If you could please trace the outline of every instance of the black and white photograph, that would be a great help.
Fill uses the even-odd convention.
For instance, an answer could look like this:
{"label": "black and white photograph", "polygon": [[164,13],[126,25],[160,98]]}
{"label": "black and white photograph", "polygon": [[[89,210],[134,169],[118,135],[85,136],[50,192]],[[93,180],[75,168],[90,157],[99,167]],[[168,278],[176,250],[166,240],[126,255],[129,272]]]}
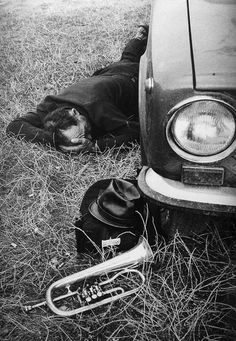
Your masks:
{"label": "black and white photograph", "polygon": [[0,0],[0,313],[0,341],[236,341],[236,0]]}

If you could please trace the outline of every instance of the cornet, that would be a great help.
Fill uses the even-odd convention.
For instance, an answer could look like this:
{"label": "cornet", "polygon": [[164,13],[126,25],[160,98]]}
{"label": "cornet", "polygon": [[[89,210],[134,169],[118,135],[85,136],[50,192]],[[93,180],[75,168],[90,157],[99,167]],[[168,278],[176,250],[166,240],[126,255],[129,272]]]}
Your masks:
{"label": "cornet", "polygon": [[[114,301],[137,292],[145,282],[145,277],[141,272],[134,268],[141,263],[153,260],[153,253],[150,246],[144,237],[140,237],[138,244],[130,250],[104,262],[89,268],[63,278],[51,284],[46,293],[46,301],[37,304],[32,306],[24,306],[25,310],[28,311],[34,308],[46,305],[56,314],[60,316],[67,317],[93,309],[100,306]],[[135,276],[134,280],[135,284],[139,282],[139,286],[130,290],[126,290],[121,286],[111,287],[111,283],[116,280],[124,278],[124,276],[131,274]],[[65,309],[59,308],[54,304],[58,301],[66,299],[68,300],[75,295],[80,308]],[[86,280],[92,279],[115,271],[120,271],[109,278],[99,283],[96,279],[92,284],[85,284]],[[55,291],[66,290],[66,293],[55,297]],[[75,304],[74,299],[71,303]],[[75,287],[74,291],[72,287]]]}

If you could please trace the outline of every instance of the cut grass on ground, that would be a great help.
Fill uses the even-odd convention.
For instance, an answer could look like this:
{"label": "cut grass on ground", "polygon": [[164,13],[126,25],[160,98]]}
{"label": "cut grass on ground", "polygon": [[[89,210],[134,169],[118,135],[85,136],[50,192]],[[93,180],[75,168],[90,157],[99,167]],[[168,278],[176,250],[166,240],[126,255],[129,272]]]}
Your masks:
{"label": "cut grass on ground", "polygon": [[35,108],[36,104],[46,95],[55,92],[81,78],[89,76],[94,70],[119,59],[122,48],[135,31],[138,24],[148,21],[150,10],[149,0],[130,0],[42,1],[10,1],[1,4],[0,67],[1,80],[0,119],[0,246],[1,296],[0,339],[7,341],[110,340],[169,341],[236,340],[236,331],[231,319],[235,318],[235,309],[229,304],[235,298],[235,266],[233,260],[235,253],[235,240],[230,237],[223,239],[214,231],[184,241],[178,234],[168,245],[159,237],[153,250],[155,254],[153,265],[145,267],[146,284],[138,294],[92,311],[69,318],[62,318],[54,315],[46,308],[35,309],[27,314],[22,307],[29,302],[35,303],[45,299],[45,292],[50,284],[60,278],[99,263],[101,259],[90,254],[76,254],[74,220],[79,214],[79,208],[84,193],[91,184],[100,179],[109,178],[135,178],[137,169],[140,165],[140,151],[137,145],[124,151],[112,150],[96,155],[67,156],[53,150],[5,137],[5,126],[15,117]]}

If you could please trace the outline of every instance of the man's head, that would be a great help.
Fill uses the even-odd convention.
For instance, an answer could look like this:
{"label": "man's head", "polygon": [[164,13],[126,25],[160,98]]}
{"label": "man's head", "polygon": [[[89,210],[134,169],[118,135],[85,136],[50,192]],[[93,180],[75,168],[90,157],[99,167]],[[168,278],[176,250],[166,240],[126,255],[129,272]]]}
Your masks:
{"label": "man's head", "polygon": [[54,133],[56,140],[57,145],[62,145],[67,146],[79,144],[83,143],[84,139],[92,140],[91,133],[91,128],[89,123],[86,117],[82,115],[74,108],[60,108],[53,111],[46,116],[44,120],[44,128],[50,132]]}

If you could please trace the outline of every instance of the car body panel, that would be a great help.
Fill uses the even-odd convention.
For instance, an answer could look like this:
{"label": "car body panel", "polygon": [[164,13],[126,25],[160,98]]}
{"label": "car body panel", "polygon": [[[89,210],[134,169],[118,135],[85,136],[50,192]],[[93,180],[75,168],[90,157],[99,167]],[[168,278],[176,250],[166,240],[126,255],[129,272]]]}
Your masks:
{"label": "car body panel", "polygon": [[191,31],[193,59],[195,74],[195,89],[215,90],[236,89],[236,41],[235,37],[236,27],[236,0],[189,0],[189,14]]}
{"label": "car body panel", "polygon": [[[188,10],[187,12],[186,0],[171,1],[169,0],[159,0],[158,2],[154,2],[152,12],[155,17],[153,21],[153,25],[149,39],[149,46],[159,46],[159,48],[153,48],[150,52],[153,65],[154,78],[160,85],[163,90],[172,90],[178,88],[192,88],[193,80],[192,72],[191,53],[189,43]],[[159,9],[155,9],[157,5]]]}
{"label": "car body panel", "polygon": [[[236,32],[231,30],[236,26],[232,24],[234,14],[221,9],[224,1],[231,10],[236,7],[236,0],[158,0],[153,0],[151,21],[146,52],[141,58],[140,65],[139,90],[139,110],[141,133],[141,149],[142,165],[165,179],[176,181],[176,185],[170,181],[175,191],[178,182],[182,184],[182,169],[194,166],[198,172],[199,163],[184,159],[173,150],[168,142],[166,134],[166,128],[174,113],[173,108],[177,106],[181,101],[185,101],[196,96],[207,96],[227,103],[236,109],[236,92],[233,80],[235,76],[234,71],[229,75],[233,63],[232,54],[235,46],[232,36],[236,39]],[[196,201],[196,191],[190,191],[190,186],[186,187],[190,195],[188,204],[186,198],[182,200],[173,198],[155,193],[155,189],[149,188],[145,181],[146,171],[141,173],[142,178],[139,182],[141,191],[159,204],[170,205],[181,207],[196,207],[202,211],[206,205],[211,212],[236,212],[236,197],[234,202],[235,191],[228,191],[231,205],[226,209],[226,204],[220,204],[220,193],[225,196],[223,188],[231,187],[236,188],[236,151],[232,150],[231,154],[221,160],[205,162],[205,166],[214,174],[216,168],[224,168],[222,191],[219,190],[219,204],[207,205],[203,203],[195,205]],[[201,42],[203,31],[199,31],[200,38],[197,39],[199,25],[203,27],[211,27],[211,20],[210,11],[211,7],[214,21],[217,17],[217,10],[223,13],[220,26],[225,19],[226,23],[222,30],[223,34],[229,33],[229,37],[223,41],[222,34],[214,41],[216,59],[212,63],[208,58],[214,59],[214,51],[207,51],[205,43]],[[233,50],[228,49],[228,55],[218,51],[229,43]],[[200,6],[207,9],[208,17],[201,13]],[[214,31],[209,37],[210,41],[213,42]],[[222,65],[230,59],[230,66]],[[201,189],[207,193],[207,186]],[[189,20],[194,18],[191,25]]]}
{"label": "car body panel", "polygon": [[[147,156],[147,162],[156,169],[162,169],[163,164],[166,172],[173,167],[179,170],[180,162],[173,162],[169,163],[170,158],[167,153],[173,154],[168,146],[163,128],[166,120],[166,114],[175,104],[189,96],[193,96],[193,80],[191,56],[191,51],[189,41],[188,13],[186,0],[178,0],[174,2],[171,0],[160,0],[153,1],[151,25],[150,33],[148,39],[147,49],[140,62],[140,85],[139,100],[140,122],[141,127],[144,151],[143,155]],[[145,81],[152,77],[154,84],[153,89],[149,94],[145,89]],[[167,154],[163,156],[163,149]],[[174,12],[170,9],[174,7]],[[154,137],[149,140],[149,136]],[[156,148],[157,144],[161,148]]]}

